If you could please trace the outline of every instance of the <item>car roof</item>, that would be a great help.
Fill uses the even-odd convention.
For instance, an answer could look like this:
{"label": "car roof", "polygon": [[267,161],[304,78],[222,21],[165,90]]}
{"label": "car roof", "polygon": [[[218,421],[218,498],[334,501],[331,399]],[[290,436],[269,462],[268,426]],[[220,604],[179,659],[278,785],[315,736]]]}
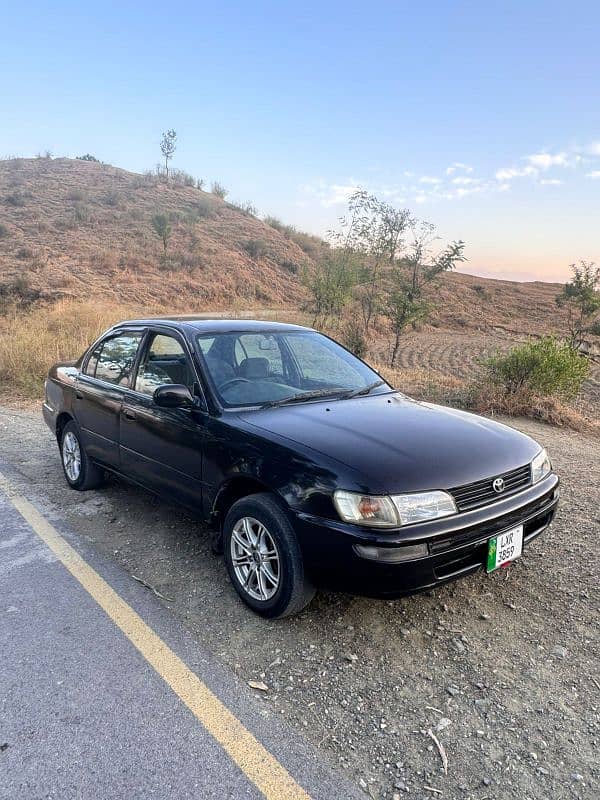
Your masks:
{"label": "car roof", "polygon": [[265,320],[249,319],[237,319],[221,317],[217,318],[197,315],[174,315],[170,316],[122,321],[113,327],[118,328],[126,326],[146,326],[164,324],[175,328],[191,330],[200,333],[254,332],[306,331],[313,329],[298,325]]}

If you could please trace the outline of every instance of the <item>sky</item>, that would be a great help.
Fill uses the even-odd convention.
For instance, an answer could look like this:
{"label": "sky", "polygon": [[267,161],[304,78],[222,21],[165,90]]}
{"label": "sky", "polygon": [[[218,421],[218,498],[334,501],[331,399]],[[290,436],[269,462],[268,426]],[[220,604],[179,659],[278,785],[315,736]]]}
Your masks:
{"label": "sky", "polygon": [[335,227],[353,190],[360,187],[437,225],[441,243],[462,238],[467,244],[466,272],[520,280],[565,280],[572,262],[600,259],[600,2],[494,2],[327,2],[226,2],[41,2],[4,4],[0,32],[0,157],[29,156],[48,150],[58,157],[91,153],[102,160],[133,171],[149,170],[159,161],[161,132],[175,128],[179,144],[172,164],[208,181],[217,180],[229,188],[231,201],[250,201],[261,211],[320,235]]}

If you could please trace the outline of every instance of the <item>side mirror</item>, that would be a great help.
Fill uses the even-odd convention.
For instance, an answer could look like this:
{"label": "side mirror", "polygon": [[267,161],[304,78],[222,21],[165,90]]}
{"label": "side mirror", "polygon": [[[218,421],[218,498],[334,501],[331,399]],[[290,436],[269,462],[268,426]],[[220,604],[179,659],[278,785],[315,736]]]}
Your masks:
{"label": "side mirror", "polygon": [[194,399],[190,391],[187,386],[180,384],[164,384],[156,388],[153,394],[153,401],[157,406],[167,408],[174,408],[191,407],[195,405]]}

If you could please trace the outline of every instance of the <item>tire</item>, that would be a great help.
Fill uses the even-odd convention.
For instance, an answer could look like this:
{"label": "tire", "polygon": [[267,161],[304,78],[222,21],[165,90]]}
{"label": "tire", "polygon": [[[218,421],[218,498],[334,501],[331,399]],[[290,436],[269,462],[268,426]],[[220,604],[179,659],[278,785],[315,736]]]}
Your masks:
{"label": "tire", "polygon": [[284,510],[275,497],[267,493],[261,493],[242,498],[231,507],[224,521],[224,552],[227,569],[234,587],[244,603],[260,616],[273,619],[289,616],[299,612],[309,604],[315,593],[315,588],[305,573],[303,558],[296,535]]}
{"label": "tire", "polygon": [[61,461],[65,478],[72,489],[83,491],[99,487],[104,482],[104,472],[89,459],[82,444],[79,429],[75,422],[71,420],[64,427],[61,433],[60,446]]}

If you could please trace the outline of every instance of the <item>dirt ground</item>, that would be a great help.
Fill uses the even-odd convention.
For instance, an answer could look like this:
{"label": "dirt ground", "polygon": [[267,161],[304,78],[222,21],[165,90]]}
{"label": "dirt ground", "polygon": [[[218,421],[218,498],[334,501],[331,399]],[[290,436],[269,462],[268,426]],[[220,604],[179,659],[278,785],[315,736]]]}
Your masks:
{"label": "dirt ground", "polygon": [[[68,490],[62,476],[56,444],[36,412],[0,408],[0,460],[17,469],[26,492],[51,519],[62,518],[86,541],[163,594],[165,605],[243,681],[260,680],[269,687],[260,697],[345,769],[372,799],[406,798],[555,800],[600,797],[600,663],[599,618],[600,450],[597,439],[520,420],[511,422],[547,446],[562,480],[562,502],[555,524],[511,567],[489,577],[481,573],[427,594],[390,602],[320,592],[307,610],[295,618],[270,623],[254,616],[241,604],[229,583],[222,561],[210,553],[208,537],[201,524],[144,492],[112,478],[102,490],[82,494]],[[446,776],[435,737],[448,760]]]}

